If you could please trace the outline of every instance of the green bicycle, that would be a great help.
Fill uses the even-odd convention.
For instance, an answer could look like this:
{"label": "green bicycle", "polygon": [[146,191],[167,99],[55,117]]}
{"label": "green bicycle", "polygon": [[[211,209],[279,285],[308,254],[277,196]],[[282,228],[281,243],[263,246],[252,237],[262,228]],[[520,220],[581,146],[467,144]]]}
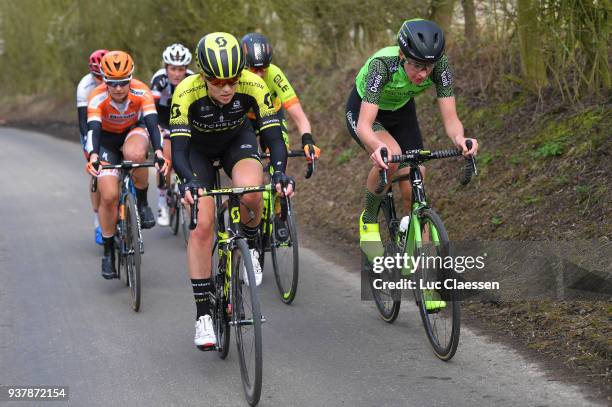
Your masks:
{"label": "green bicycle", "polygon": [[[451,279],[457,278],[456,272],[451,268],[446,267],[444,262],[434,260],[432,268],[423,261],[417,266],[387,267],[380,273],[375,272],[371,263],[364,257],[364,269],[367,273],[372,295],[382,319],[389,323],[393,323],[399,314],[403,284],[407,276],[411,276],[413,294],[426,334],[436,356],[442,360],[447,361],[453,357],[458,346],[460,331],[460,298],[458,290],[439,283]],[[381,235],[385,249],[384,257],[395,257],[398,253],[406,258],[418,259],[435,258],[444,259],[452,254],[448,235],[440,216],[427,204],[422,175],[418,165],[430,160],[462,156],[460,150],[412,150],[400,155],[395,155],[387,160],[387,151],[383,148],[381,155],[386,163],[403,163],[410,168],[409,173],[395,178],[392,183],[409,180],[412,186],[412,210],[409,216],[398,220],[391,187],[387,193],[381,205],[382,218],[380,222],[381,228],[388,231],[388,235]],[[466,185],[476,172],[475,158],[468,158],[466,162],[464,176],[460,184]],[[387,170],[381,170],[379,185],[376,192],[381,193],[387,184]],[[471,149],[471,140],[466,145]]]}

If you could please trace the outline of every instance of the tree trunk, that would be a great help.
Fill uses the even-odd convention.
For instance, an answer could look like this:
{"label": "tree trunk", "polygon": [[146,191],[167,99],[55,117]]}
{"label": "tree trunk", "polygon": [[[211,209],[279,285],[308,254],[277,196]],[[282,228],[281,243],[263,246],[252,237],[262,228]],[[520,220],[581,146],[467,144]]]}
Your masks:
{"label": "tree trunk", "polygon": [[477,34],[477,23],[476,19],[475,12],[474,0],[462,0],[462,6],[464,15],[465,27],[465,35],[467,42],[469,46],[476,46],[478,41]]}
{"label": "tree trunk", "polygon": [[522,69],[524,78],[531,90],[538,92],[543,87],[547,85],[546,65],[541,46],[543,41],[538,19],[538,0],[518,0],[518,30],[520,46],[520,52]]}
{"label": "tree trunk", "polygon": [[454,5],[454,0],[432,0],[431,5],[431,10],[430,19],[438,24],[444,30],[445,34],[447,33],[452,21]]}

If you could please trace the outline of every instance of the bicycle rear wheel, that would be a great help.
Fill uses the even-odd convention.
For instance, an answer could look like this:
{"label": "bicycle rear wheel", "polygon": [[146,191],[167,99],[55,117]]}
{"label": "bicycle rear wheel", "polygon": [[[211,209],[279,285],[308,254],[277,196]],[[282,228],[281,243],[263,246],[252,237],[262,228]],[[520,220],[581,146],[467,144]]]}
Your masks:
{"label": "bicycle rear wheel", "polygon": [[[236,246],[231,253],[231,267],[233,298],[232,324],[235,328],[236,341],[239,357],[243,388],[247,401],[251,405],[256,405],[260,399],[262,382],[262,336],[261,327],[262,321],[253,268],[252,261],[247,244],[244,239],[239,238],[235,240]],[[245,269],[248,280],[251,284],[247,285],[244,280]]]}
{"label": "bicycle rear wheel", "polygon": [[[362,266],[367,268],[369,283],[374,301],[382,319],[388,323],[393,323],[398,317],[401,304],[401,290],[392,289],[388,287],[387,283],[398,282],[401,278],[401,271],[394,267],[390,268],[386,268],[380,273],[375,273],[372,266],[362,252]],[[381,215],[379,215],[379,230],[381,230],[381,240],[385,250],[385,257],[394,257],[399,250],[393,237],[394,229],[390,223],[397,221],[394,218],[393,209],[389,203],[389,196],[381,204]],[[375,288],[375,281],[377,279],[382,281],[376,282],[377,287],[380,283],[382,288]]]}
{"label": "bicycle rear wheel", "polygon": [[287,304],[291,304],[295,298],[297,290],[299,271],[299,248],[297,231],[296,226],[294,221],[295,215],[291,207],[291,201],[287,198],[279,198],[286,201],[286,206],[281,210],[281,214],[272,216],[272,228],[270,236],[269,235],[273,268],[276,282],[282,301]]}
{"label": "bicycle rear wheel", "polygon": [[135,199],[133,195],[128,194],[125,201],[126,221],[125,239],[126,245],[126,272],[132,300],[132,306],[134,311],[138,312],[141,304],[141,272],[140,233],[138,215]]}
{"label": "bicycle rear wheel", "polygon": [[[445,279],[454,279],[458,276],[453,269],[444,267],[444,261],[433,261],[433,268],[430,261],[418,267],[414,275],[417,287],[414,291],[415,298],[426,333],[435,355],[443,361],[449,361],[454,355],[458,346],[460,331],[460,294],[457,289],[445,288],[444,283]],[[415,250],[415,256],[425,258],[432,258],[443,259],[451,255],[448,235],[440,218],[433,209],[427,208],[422,211],[420,217],[422,241],[422,247]],[[420,288],[428,285],[432,286],[434,282],[440,283],[442,288],[436,289]],[[428,300],[431,304],[428,310],[427,304]]]}

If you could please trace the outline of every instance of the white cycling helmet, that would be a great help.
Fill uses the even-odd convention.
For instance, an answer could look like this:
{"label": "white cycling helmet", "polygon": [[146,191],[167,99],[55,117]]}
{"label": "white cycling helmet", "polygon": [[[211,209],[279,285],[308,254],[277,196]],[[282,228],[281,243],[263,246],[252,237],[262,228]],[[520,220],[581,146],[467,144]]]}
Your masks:
{"label": "white cycling helmet", "polygon": [[192,59],[192,56],[190,52],[186,47],[178,43],[176,43],[169,46],[164,50],[163,55],[163,59],[164,63],[168,65],[181,66],[185,66],[189,65]]}

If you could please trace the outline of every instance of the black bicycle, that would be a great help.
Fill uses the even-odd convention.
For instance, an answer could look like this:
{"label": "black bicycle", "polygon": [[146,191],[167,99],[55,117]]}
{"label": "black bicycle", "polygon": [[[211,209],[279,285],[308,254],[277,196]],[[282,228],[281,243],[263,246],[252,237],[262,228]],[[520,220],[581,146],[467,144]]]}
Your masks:
{"label": "black bicycle", "polygon": [[[291,304],[295,298],[297,291],[299,272],[299,249],[296,216],[289,197],[281,196],[274,190],[263,193],[264,209],[260,230],[260,245],[262,252],[259,258],[262,271],[264,266],[265,252],[270,252],[272,257],[272,263],[277,287],[282,301],[287,304]],[[306,178],[310,178],[315,171],[315,158],[313,152],[307,166]],[[290,150],[287,157],[304,157],[305,153],[301,150]],[[270,154],[261,154],[261,159],[270,159]],[[269,167],[264,167],[264,173],[269,174]]]}
{"label": "black bicycle", "polygon": [[[412,290],[427,336],[436,356],[442,360],[449,361],[455,353],[458,345],[460,330],[460,298],[458,289],[448,288],[442,283],[447,280],[457,279],[457,273],[441,261],[422,262],[416,267],[407,266],[384,268],[383,272],[375,272],[369,260],[365,259],[364,264],[367,270],[369,282],[374,300],[382,319],[389,323],[394,322],[399,313],[402,290],[397,286],[410,276],[413,283]],[[388,160],[386,149],[382,149],[381,155],[386,163],[405,163],[411,168],[408,174],[397,176],[392,183],[409,180],[412,186],[412,212],[401,220],[397,218],[392,188],[387,193],[381,205],[382,212],[381,229],[388,230],[388,235],[381,236],[385,250],[384,257],[395,257],[398,253],[408,259],[445,259],[452,254],[448,235],[441,219],[429,205],[426,199],[422,174],[418,165],[430,160],[462,156],[462,151],[453,149],[436,151],[422,150],[412,150],[400,155],[394,155]],[[461,185],[466,185],[476,171],[475,158],[467,158]],[[381,193],[387,184],[387,172],[383,168],[380,172],[380,181],[376,193]],[[471,140],[467,140],[467,146],[471,149]]]}
{"label": "black bicycle", "polygon": [[[261,314],[252,261],[247,241],[240,228],[240,198],[243,194],[270,191],[271,185],[247,187],[219,188],[220,180],[219,174],[220,164],[217,160],[213,165],[216,171],[216,177],[213,189],[204,191],[199,198],[195,188],[190,190],[195,203],[191,208],[190,229],[194,230],[197,225],[198,202],[200,197],[213,196],[216,202],[216,226],[217,232],[213,246],[212,275],[215,289],[210,298],[213,322],[217,339],[216,347],[203,350],[217,350],[220,357],[225,359],[229,351],[230,327],[234,325],[244,393],[249,405],[256,405],[260,399],[262,383],[262,339],[261,324],[266,321]],[[222,201],[224,195],[230,198]]]}
{"label": "black bicycle", "polygon": [[180,229],[185,245],[187,245],[190,234],[188,209],[184,205],[179,187],[178,176],[175,174],[167,193],[167,201],[170,219],[170,227],[173,235],[177,235]]}

